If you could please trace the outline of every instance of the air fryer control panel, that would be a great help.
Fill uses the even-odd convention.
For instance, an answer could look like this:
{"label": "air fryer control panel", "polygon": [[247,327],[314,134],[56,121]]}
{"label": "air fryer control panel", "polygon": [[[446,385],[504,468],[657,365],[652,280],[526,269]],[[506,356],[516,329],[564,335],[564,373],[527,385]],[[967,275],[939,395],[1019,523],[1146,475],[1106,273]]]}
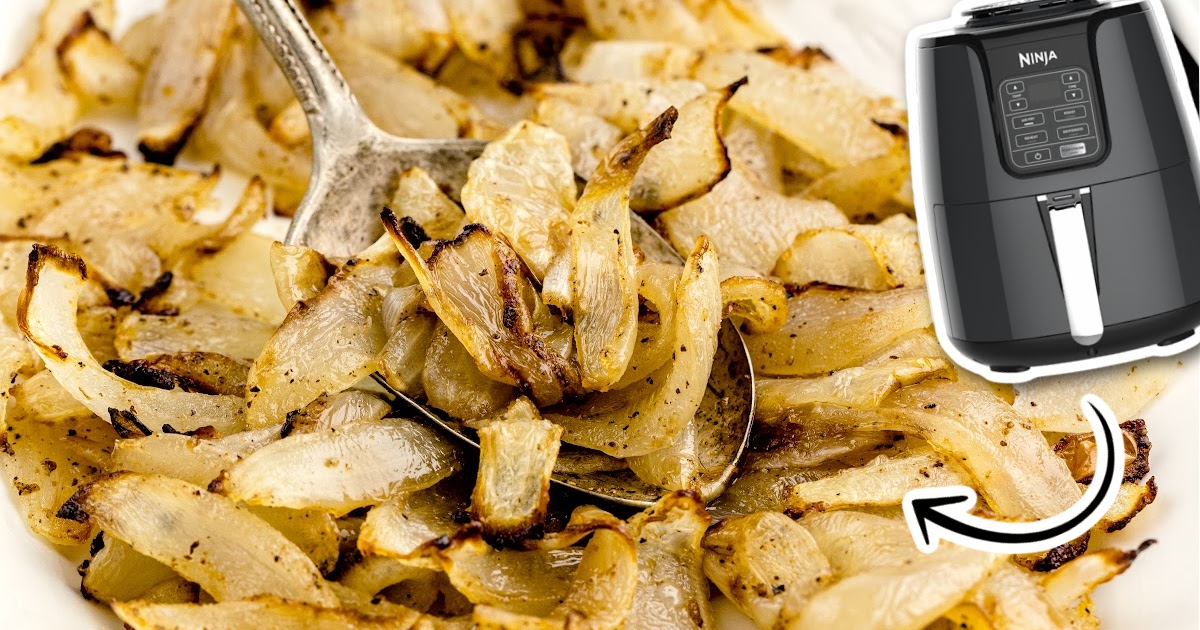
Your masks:
{"label": "air fryer control panel", "polygon": [[1097,77],[1093,72],[1091,49],[1086,31],[1075,34],[1023,42],[1001,41],[987,51],[994,92],[993,97],[997,134],[1005,164],[1014,175],[1022,176],[1092,164],[1105,156],[1105,131]]}
{"label": "air fryer control panel", "polygon": [[1092,84],[1086,70],[1077,66],[1066,69],[1021,76],[1003,81],[1000,86],[1001,100],[1005,118],[1005,142],[1009,164],[1020,171],[1049,166],[1057,166],[1094,157],[1101,151]]}

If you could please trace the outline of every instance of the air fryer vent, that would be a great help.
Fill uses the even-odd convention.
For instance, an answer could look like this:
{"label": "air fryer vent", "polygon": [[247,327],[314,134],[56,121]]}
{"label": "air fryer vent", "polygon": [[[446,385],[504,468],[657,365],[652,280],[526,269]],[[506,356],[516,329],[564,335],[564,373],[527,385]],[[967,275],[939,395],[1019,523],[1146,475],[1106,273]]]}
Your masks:
{"label": "air fryer vent", "polygon": [[1098,0],[1006,0],[969,9],[965,15],[970,18],[969,25],[1005,24],[1045,18],[1072,12],[1084,8],[1090,8],[1099,5]]}

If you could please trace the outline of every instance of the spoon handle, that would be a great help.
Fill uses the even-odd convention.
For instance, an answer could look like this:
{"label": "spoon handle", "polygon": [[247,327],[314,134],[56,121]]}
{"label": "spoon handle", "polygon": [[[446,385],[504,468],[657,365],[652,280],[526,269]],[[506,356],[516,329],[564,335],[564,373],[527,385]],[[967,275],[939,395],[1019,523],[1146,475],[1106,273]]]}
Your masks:
{"label": "spoon handle", "polygon": [[363,136],[370,124],[349,87],[322,44],[317,38],[294,0],[237,0],[238,4],[273,56],[290,84],[308,119],[314,144],[319,146],[329,140],[351,137],[356,139]]}

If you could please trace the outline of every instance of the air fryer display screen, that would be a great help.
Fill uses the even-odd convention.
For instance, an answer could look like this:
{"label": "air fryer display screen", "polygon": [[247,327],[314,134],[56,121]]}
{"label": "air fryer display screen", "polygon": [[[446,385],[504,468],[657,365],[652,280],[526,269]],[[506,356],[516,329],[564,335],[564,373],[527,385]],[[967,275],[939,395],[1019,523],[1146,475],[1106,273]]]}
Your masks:
{"label": "air fryer display screen", "polygon": [[1033,107],[1038,107],[1038,105],[1053,104],[1060,96],[1063,88],[1059,82],[1054,80],[1055,76],[1044,76],[1040,77],[1036,77],[1030,80],[1027,86],[1029,95],[1028,97]]}
{"label": "air fryer display screen", "polygon": [[1010,78],[1000,84],[999,103],[1004,112],[1006,148],[1009,162],[1017,171],[1032,171],[1062,166],[1096,156],[1101,149],[1092,81],[1084,68],[1073,67]]}

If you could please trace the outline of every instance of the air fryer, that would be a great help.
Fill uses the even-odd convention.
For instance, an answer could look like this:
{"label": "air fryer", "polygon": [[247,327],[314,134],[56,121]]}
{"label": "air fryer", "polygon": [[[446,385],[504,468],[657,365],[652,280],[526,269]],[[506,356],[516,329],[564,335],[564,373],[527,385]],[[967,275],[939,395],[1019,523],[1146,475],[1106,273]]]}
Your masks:
{"label": "air fryer", "polygon": [[909,79],[915,190],[939,338],[959,356],[1011,381],[1035,367],[1054,366],[1056,371],[1069,371],[1146,349],[1144,353],[1165,354],[1193,345],[1200,320],[1200,208],[1195,111],[1172,36],[1157,0],[1113,2],[1090,0],[1020,0],[963,9],[956,19],[915,32],[909,43]]}

